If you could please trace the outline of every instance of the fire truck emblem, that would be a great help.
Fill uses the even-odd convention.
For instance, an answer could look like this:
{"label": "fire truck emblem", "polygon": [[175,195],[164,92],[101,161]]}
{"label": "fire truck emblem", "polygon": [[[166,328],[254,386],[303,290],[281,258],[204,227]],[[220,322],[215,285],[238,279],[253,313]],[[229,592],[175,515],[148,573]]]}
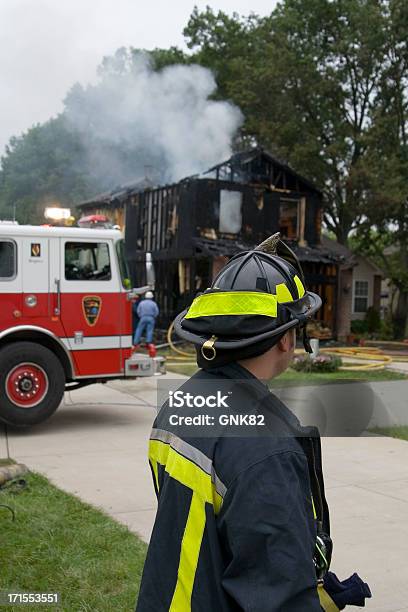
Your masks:
{"label": "fire truck emblem", "polygon": [[31,243],[31,257],[41,257],[41,244],[39,243]]}
{"label": "fire truck emblem", "polygon": [[96,296],[85,296],[83,299],[83,308],[84,316],[89,326],[95,326],[99,318],[100,313],[102,305],[102,301],[100,297]]}

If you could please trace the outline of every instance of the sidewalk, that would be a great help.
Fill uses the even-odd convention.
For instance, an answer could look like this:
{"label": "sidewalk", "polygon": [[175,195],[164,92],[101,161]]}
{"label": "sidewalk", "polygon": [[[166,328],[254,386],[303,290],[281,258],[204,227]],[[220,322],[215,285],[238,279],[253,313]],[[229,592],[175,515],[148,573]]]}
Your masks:
{"label": "sidewalk", "polygon": [[322,440],[327,499],[331,510],[332,535],[334,543],[332,570],[343,578],[356,571],[369,583],[374,597],[367,602],[366,609],[373,612],[397,612],[408,611],[407,596],[408,572],[407,556],[408,544],[408,442],[383,437],[365,437],[361,438],[326,438]]}
{"label": "sidewalk", "polygon": [[408,362],[403,362],[393,361],[389,368],[390,369],[401,372],[405,374],[408,374]]}
{"label": "sidewalk", "polygon": [[[133,382],[118,382],[85,388],[66,396],[66,403],[51,420],[31,430],[9,432],[10,455],[46,475],[58,486],[101,508],[147,540],[153,523],[156,503],[146,456],[148,435],[155,415],[156,380],[147,379]],[[323,438],[324,465],[328,500],[331,506],[332,530],[335,548],[332,568],[342,579],[357,570],[369,583],[375,595],[365,608],[373,612],[408,612],[407,594],[408,574],[408,442],[380,437],[346,438]],[[382,402],[405,407],[408,382],[374,383],[376,392]],[[4,434],[0,434],[0,456],[5,456]],[[346,386],[341,385],[337,391],[346,394]]]}

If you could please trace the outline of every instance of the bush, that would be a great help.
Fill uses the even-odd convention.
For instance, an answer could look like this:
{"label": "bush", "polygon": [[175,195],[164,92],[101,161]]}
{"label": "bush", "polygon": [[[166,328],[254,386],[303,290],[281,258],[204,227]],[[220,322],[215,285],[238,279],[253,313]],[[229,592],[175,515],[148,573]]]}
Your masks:
{"label": "bush", "polygon": [[380,332],[379,330],[380,339],[385,340],[393,340],[395,336],[394,324],[391,317],[387,316],[384,320],[381,321]]}
{"label": "bush", "polygon": [[365,321],[367,328],[368,333],[372,333],[379,332],[381,328],[381,319],[379,311],[372,306],[367,309],[365,316]]}
{"label": "bush", "polygon": [[363,335],[368,333],[368,328],[367,321],[365,320],[353,320],[351,323],[351,333],[359,335]]}
{"label": "bush", "polygon": [[395,334],[394,325],[390,316],[389,315],[383,320],[382,320],[378,311],[373,307],[369,307],[366,313],[364,320],[355,320],[351,322],[351,333],[360,336],[372,339],[390,340],[394,338]]}
{"label": "bush", "polygon": [[294,370],[304,372],[336,372],[342,364],[342,361],[339,357],[325,354],[320,354],[315,359],[311,359],[309,355],[296,356],[293,361],[291,366]]}

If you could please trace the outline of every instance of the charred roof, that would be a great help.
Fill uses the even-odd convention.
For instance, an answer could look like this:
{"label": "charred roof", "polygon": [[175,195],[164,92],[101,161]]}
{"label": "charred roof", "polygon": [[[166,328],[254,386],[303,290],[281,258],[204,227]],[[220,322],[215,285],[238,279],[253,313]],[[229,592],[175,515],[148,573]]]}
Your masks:
{"label": "charred roof", "polygon": [[[353,253],[347,249],[341,252],[335,248],[337,244],[333,241],[327,242],[313,246],[301,246],[295,241],[284,240],[295,253],[301,262],[307,262],[325,264],[355,264],[353,257]],[[214,240],[202,237],[195,237],[193,240],[196,255],[213,256],[222,256],[231,257],[240,252],[254,249],[257,245],[253,243],[245,243],[241,241],[234,241],[226,239],[220,239]]]}
{"label": "charred roof", "polygon": [[257,147],[245,151],[236,153],[227,160],[213,167],[206,172],[205,175],[212,175],[219,180],[226,180],[234,182],[257,183],[265,184],[272,188],[301,192],[313,192],[321,196],[322,192],[309,180],[299,174],[289,165],[262,147]]}
{"label": "charred roof", "polygon": [[114,206],[123,205],[126,200],[131,196],[146,190],[147,189],[152,189],[155,185],[151,180],[145,177],[146,178],[135,180],[120,186],[117,186],[113,189],[111,191],[98,194],[88,200],[81,202],[77,207],[84,211],[101,205]]}
{"label": "charred roof", "polygon": [[[202,174],[184,178],[179,183],[191,181],[200,178],[213,178],[217,180],[266,186],[271,189],[286,191],[295,191],[301,193],[313,193],[321,197],[322,193],[312,182],[299,174],[292,168],[277,157],[261,147],[251,148],[251,149],[233,154],[228,160],[214,166]],[[110,191],[99,194],[79,204],[78,208],[84,211],[91,209],[97,206],[120,207],[132,196],[141,192],[159,187],[153,183],[150,179],[145,177],[117,187]]]}

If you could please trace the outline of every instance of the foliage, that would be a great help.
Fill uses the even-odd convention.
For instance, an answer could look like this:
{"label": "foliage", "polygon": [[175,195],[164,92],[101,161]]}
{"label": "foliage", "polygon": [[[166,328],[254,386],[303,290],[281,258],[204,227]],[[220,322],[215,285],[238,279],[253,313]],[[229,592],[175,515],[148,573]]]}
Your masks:
{"label": "foliage", "polygon": [[342,360],[338,356],[334,356],[326,354],[321,354],[312,359],[309,355],[305,355],[295,356],[295,357],[291,365],[292,369],[299,372],[313,372],[317,373],[330,372],[337,372],[339,368],[342,364]]}
{"label": "foliage", "polygon": [[386,340],[390,340],[394,339],[396,334],[395,333],[394,324],[391,316],[387,315],[385,319],[381,320],[381,322],[379,334],[380,339]]}
{"label": "foliage", "polygon": [[395,331],[397,337],[408,337],[408,194],[406,177],[408,172],[408,4],[402,0],[390,0],[382,3],[386,17],[385,30],[384,58],[378,80],[378,87],[374,95],[373,124],[367,138],[367,156],[362,179],[368,203],[365,220],[358,229],[355,240],[361,253],[373,259],[384,271],[386,276],[398,291],[398,299],[394,315]]}
{"label": "foliage", "polygon": [[[384,219],[377,227],[371,227],[367,221],[350,241],[354,250],[369,258],[383,270],[385,276],[398,291],[398,298],[396,312],[392,314],[394,321],[394,330],[397,338],[408,337],[408,228],[403,227],[408,223],[408,201],[404,220],[401,215],[401,221],[387,226]],[[382,205],[377,202],[376,207]]]}
{"label": "foliage", "polygon": [[365,320],[367,327],[367,332],[371,334],[375,333],[380,331],[381,327],[381,320],[379,311],[374,307],[372,306],[367,309],[365,316]]}
{"label": "foliage", "polygon": [[389,316],[382,320],[377,310],[372,307],[370,307],[367,311],[365,318],[361,320],[353,320],[351,323],[351,332],[358,336],[367,337],[384,340],[390,340],[394,338],[394,327],[392,319]]}
{"label": "foliage", "polygon": [[367,321],[363,319],[359,320],[355,320],[351,321],[351,332],[354,334],[360,335],[364,335],[368,333],[368,330]]}
{"label": "foliage", "polygon": [[[150,57],[152,61],[153,66],[156,71],[162,70],[164,68],[171,65],[178,64],[186,64],[190,63],[191,59],[190,57],[177,47],[172,46],[168,49],[156,48],[149,52]],[[133,49],[131,53],[135,56],[143,50],[139,50]]]}
{"label": "foliage", "polygon": [[6,149],[6,153],[2,159],[2,169],[0,175],[0,218],[12,218],[15,209],[17,219],[22,223],[44,223],[43,211],[46,205],[58,203],[68,207],[89,194],[91,185],[90,178],[84,171],[85,163],[85,153],[78,135],[67,127],[64,117],[60,116],[42,125],[36,125],[19,137],[13,137]]}
{"label": "foliage", "polygon": [[[294,386],[302,386],[322,384],[329,384],[344,380],[355,381],[353,380],[366,381],[405,380],[406,376],[404,374],[389,369],[377,370],[355,371],[340,370],[333,372],[305,372],[299,371],[289,368],[283,373],[269,382],[269,387]],[[169,372],[173,372],[185,376],[192,376],[198,369],[193,360],[184,362],[185,361],[173,362],[171,351],[164,349],[160,349],[158,353],[168,358],[167,368]]]}
{"label": "foliage", "polygon": [[408,441],[408,426],[393,426],[395,427],[381,428],[374,428],[370,431],[376,434],[385,436],[399,439]]}
{"label": "foliage", "polygon": [[185,31],[189,46],[194,52],[194,59],[215,69],[221,92],[240,106],[246,118],[244,136],[262,143],[287,159],[298,171],[316,182],[324,191],[326,198],[325,218],[327,226],[335,233],[340,242],[345,242],[351,229],[358,226],[365,212],[366,201],[363,178],[365,160],[368,154],[366,139],[372,127],[376,92],[378,91],[386,41],[386,27],[390,19],[386,9],[388,3],[375,0],[351,0],[345,2],[322,0],[285,0],[268,18],[231,18],[220,12],[216,14],[209,9],[201,13],[195,10]]}
{"label": "foliage", "polygon": [[[194,9],[184,31],[188,52],[174,47],[147,52],[156,71],[173,64],[197,63],[212,69],[218,82],[217,98],[231,100],[243,110],[245,120],[234,147],[263,144],[317,184],[325,195],[325,223],[341,243],[346,243],[352,230],[357,230],[362,251],[368,251],[396,284],[402,295],[398,306],[399,334],[408,328],[404,313],[408,312],[408,220],[406,181],[408,172],[407,131],[408,103],[408,2],[401,0],[283,0],[268,17],[229,15],[220,11]],[[0,208],[9,210],[16,201],[23,221],[38,201],[60,199],[65,203],[81,197],[92,189],[93,176],[81,172],[83,156],[75,134],[66,132],[62,117],[27,132],[12,142],[2,161],[3,169],[0,175]],[[101,78],[131,72],[141,51],[120,49],[114,55],[103,60],[99,72]],[[91,119],[94,89],[75,86],[67,96],[66,109],[78,109]],[[134,167],[133,154],[124,145],[119,162],[125,169]],[[385,258],[380,251],[389,243],[399,251]],[[382,240],[368,246],[373,229]],[[57,126],[60,131],[57,141],[51,137]]]}

